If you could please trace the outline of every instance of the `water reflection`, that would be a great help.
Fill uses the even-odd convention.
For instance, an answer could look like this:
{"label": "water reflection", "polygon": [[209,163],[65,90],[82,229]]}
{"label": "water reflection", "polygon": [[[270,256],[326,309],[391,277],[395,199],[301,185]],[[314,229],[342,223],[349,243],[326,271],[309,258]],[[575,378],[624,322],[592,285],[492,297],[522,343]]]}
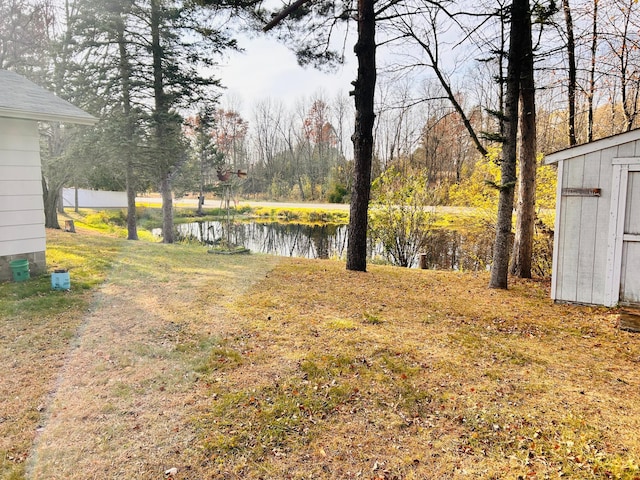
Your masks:
{"label": "water reflection", "polygon": [[468,270],[475,271],[487,269],[492,258],[493,238],[493,233],[489,231],[479,232],[469,232],[463,233],[455,230],[443,229],[438,229],[429,232],[426,242],[422,250],[424,252],[427,268],[436,269],[459,270]]}
{"label": "water reflection", "polygon": [[[216,245],[222,240],[228,240],[234,244],[243,246],[255,252],[292,257],[319,258],[323,259],[330,258],[340,259],[346,257],[347,235],[347,226],[334,224],[314,225],[287,223],[242,222],[231,223],[227,231],[225,222],[211,221],[203,221],[177,225],[178,239],[183,240],[197,241],[207,245]],[[422,249],[427,268],[434,269],[461,270],[485,270],[490,263],[492,251],[492,232],[463,233],[453,230],[439,229],[429,232],[426,242]],[[369,245],[369,258],[388,260],[381,245]],[[162,230],[155,230],[154,234],[160,235]],[[411,267],[418,267],[417,263]]]}
{"label": "water reflection", "polygon": [[222,240],[229,241],[234,244],[243,246],[254,252],[266,253],[282,256],[326,259],[331,258],[343,258],[346,254],[347,227],[343,225],[328,224],[318,225],[313,225],[286,223],[241,222],[231,223],[227,231],[225,222],[211,221],[182,224],[177,227],[179,239],[195,240],[207,245],[216,245]]}

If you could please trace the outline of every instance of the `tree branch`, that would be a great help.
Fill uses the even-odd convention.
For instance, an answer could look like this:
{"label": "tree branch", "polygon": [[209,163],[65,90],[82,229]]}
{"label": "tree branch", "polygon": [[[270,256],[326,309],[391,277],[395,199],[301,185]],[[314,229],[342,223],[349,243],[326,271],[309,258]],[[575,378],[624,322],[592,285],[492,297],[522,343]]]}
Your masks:
{"label": "tree branch", "polygon": [[279,24],[279,23],[306,3],[307,3],[313,0],[297,0],[287,7],[278,14],[269,22],[263,27],[263,31],[267,32]]}

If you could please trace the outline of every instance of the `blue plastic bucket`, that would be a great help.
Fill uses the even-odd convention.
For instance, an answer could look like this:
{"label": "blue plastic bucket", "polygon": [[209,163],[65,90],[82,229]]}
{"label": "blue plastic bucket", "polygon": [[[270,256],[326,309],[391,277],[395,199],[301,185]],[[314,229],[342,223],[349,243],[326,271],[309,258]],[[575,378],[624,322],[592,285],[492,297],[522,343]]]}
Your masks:
{"label": "blue plastic bucket", "polygon": [[51,288],[54,290],[70,290],[70,275],[68,271],[62,269],[58,269],[53,272],[51,276]]}

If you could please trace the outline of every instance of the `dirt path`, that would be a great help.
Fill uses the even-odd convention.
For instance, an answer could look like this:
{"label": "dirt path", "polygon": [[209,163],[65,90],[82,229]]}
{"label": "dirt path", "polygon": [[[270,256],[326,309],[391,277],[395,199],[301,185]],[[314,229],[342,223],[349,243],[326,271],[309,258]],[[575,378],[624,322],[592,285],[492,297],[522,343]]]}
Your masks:
{"label": "dirt path", "polygon": [[107,280],[98,291],[93,306],[88,312],[45,410],[46,416],[27,464],[27,479],[162,479],[165,471],[175,467],[183,474],[190,467],[184,463],[195,443],[190,418],[204,390],[199,384],[198,368],[207,363],[209,348],[235,332],[232,317],[226,312],[225,304],[237,298],[249,286],[263,277],[277,262],[277,258],[264,256],[230,257],[214,255],[186,255],[177,261],[168,260],[163,264],[148,264],[148,250],[158,251],[172,246],[152,244],[127,243]]}

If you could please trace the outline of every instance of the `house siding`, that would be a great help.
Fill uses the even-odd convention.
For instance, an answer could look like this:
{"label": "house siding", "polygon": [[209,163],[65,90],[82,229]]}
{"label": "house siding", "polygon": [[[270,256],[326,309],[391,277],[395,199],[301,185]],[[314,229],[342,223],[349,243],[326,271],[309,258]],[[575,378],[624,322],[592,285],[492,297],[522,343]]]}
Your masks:
{"label": "house siding", "polygon": [[0,118],[0,260],[0,279],[10,278],[9,262],[14,259],[29,258],[31,271],[37,273],[45,268],[44,253],[46,246],[46,235],[44,225],[44,209],[42,193],[39,135],[36,121]]}

